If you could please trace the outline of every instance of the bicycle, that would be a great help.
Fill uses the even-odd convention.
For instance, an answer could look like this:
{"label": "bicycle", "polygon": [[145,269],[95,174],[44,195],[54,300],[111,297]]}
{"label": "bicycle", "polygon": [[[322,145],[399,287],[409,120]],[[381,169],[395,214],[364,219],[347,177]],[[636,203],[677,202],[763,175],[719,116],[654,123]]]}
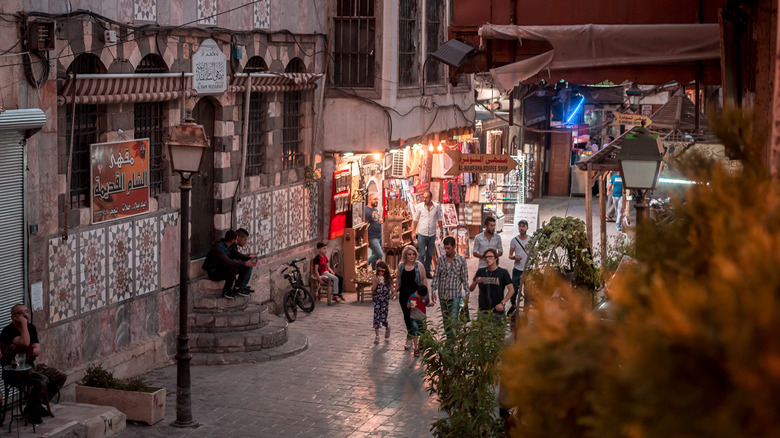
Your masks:
{"label": "bicycle", "polygon": [[[291,261],[282,271],[284,277],[290,284],[291,290],[285,293],[283,300],[283,306],[286,319],[290,322],[294,322],[297,317],[297,309],[298,307],[306,313],[310,313],[314,310],[315,302],[313,295],[303,284],[302,275],[297,264],[305,260],[305,258],[301,258]],[[286,273],[289,268],[290,272]]]}

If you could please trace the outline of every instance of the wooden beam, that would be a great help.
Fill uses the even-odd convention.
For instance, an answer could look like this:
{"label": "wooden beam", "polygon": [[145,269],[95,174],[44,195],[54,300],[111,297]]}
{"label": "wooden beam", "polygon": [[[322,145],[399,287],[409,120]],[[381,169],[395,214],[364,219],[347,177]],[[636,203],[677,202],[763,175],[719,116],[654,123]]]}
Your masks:
{"label": "wooden beam", "polygon": [[588,242],[591,247],[591,251],[593,249],[592,232],[592,196],[593,172],[589,163],[587,173],[585,192],[586,202],[586,229]]}
{"label": "wooden beam", "polygon": [[607,244],[606,221],[606,199],[607,195],[606,191],[607,187],[606,181],[607,181],[608,174],[605,173],[600,176],[600,223],[601,261],[602,268],[606,265],[607,255]]}

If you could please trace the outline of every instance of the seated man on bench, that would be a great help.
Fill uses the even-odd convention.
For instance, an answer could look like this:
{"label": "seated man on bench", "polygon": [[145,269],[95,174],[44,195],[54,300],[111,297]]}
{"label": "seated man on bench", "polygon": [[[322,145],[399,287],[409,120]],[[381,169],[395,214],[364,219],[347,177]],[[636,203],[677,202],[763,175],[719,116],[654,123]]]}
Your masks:
{"label": "seated man on bench", "polygon": [[247,296],[254,292],[248,285],[253,267],[257,265],[256,254],[243,254],[239,252],[237,244],[245,244],[248,234],[244,229],[239,229],[242,235],[232,230],[227,231],[224,238],[214,243],[208,253],[202,267],[207,273],[210,280],[215,281],[226,281],[221,295],[228,299],[234,299],[239,295]]}
{"label": "seated man on bench", "polygon": [[30,375],[30,400],[28,405],[30,421],[34,424],[41,424],[43,414],[49,414],[48,408],[41,405],[46,401],[45,394],[52,397],[59,392],[66,382],[68,376],[56,369],[42,364],[35,364],[36,359],[40,352],[40,346],[36,327],[30,322],[30,314],[26,306],[22,304],[15,304],[11,310],[11,323],[0,332],[0,345],[3,354],[0,363],[4,366],[10,364],[15,359],[16,355],[26,355],[26,363],[34,368]]}

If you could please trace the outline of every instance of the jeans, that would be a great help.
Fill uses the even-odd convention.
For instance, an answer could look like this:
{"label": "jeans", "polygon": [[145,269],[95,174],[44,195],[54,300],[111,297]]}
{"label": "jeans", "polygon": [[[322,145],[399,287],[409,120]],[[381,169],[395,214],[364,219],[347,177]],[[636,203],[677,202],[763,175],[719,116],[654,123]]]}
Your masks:
{"label": "jeans", "polygon": [[418,234],[417,237],[418,242],[419,260],[425,266],[426,276],[431,277],[430,268],[433,256],[433,252],[435,245],[436,236],[426,236]]}
{"label": "jeans", "polygon": [[[229,292],[233,289],[234,281],[237,288],[247,286],[251,277],[252,269],[251,267],[243,266],[239,267],[229,266],[220,266],[207,273],[210,280],[215,281],[226,281],[222,291]],[[236,282],[236,276],[238,277]]]}
{"label": "jeans", "polygon": [[454,327],[459,318],[459,314],[462,298],[458,297],[459,298],[449,299],[444,298],[440,300],[441,310],[443,322],[446,334],[449,339],[454,335]]}
{"label": "jeans", "polygon": [[524,299],[523,303],[525,308],[527,305],[527,299],[521,294],[520,289],[520,281],[523,271],[513,268],[512,273],[512,282],[514,290],[513,294],[510,299],[513,306],[517,307],[517,300],[521,297],[525,298]]}
{"label": "jeans", "polygon": [[322,276],[329,278],[331,280],[332,290],[332,295],[338,295],[341,291],[343,287],[343,279],[340,275],[336,274],[332,274],[329,272],[323,272]]}
{"label": "jeans", "polygon": [[368,241],[369,248],[371,249],[372,253],[368,260],[368,264],[371,265],[372,269],[376,269],[376,262],[382,260],[384,255],[381,244],[381,238],[369,238]]}
{"label": "jeans", "polygon": [[616,213],[616,218],[615,216],[616,223],[616,227],[621,230],[623,218],[623,197],[619,196],[617,197],[613,196],[613,202],[615,207]]}

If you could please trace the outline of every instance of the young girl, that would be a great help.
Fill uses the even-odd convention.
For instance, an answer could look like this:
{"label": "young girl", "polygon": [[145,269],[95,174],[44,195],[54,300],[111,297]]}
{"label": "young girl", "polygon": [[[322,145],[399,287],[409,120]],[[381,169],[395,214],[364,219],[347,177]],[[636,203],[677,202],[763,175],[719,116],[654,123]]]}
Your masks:
{"label": "young girl", "polygon": [[[374,304],[374,312],[373,327],[375,330],[375,337],[374,344],[379,344],[379,330],[382,325],[386,328],[385,333],[385,339],[389,338],[390,334],[390,328],[387,321],[388,310],[388,306],[391,294],[391,279],[389,269],[387,265],[384,261],[378,261],[376,265],[376,274],[373,280],[372,289]],[[393,291],[392,295],[396,295]]]}
{"label": "young girl", "polygon": [[425,328],[426,316],[426,306],[431,306],[432,304],[428,296],[428,288],[424,285],[419,285],[416,292],[409,298],[407,306],[410,310],[411,321],[412,323],[412,331],[414,354],[415,357],[420,357],[420,352],[418,346],[419,337],[421,333]]}

